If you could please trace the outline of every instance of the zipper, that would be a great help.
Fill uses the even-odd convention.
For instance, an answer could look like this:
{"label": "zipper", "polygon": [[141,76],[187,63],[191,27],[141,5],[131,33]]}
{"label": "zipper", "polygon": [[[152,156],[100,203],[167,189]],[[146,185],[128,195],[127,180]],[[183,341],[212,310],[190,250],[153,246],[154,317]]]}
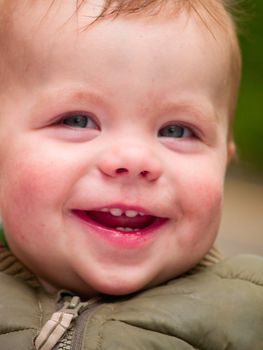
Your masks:
{"label": "zipper", "polygon": [[52,315],[50,320],[48,320],[41,330],[39,334],[35,339],[34,344],[36,350],[71,350],[73,341],[76,337],[78,340],[83,331],[84,325],[81,327],[77,327],[76,324],[79,324],[83,311],[88,311],[93,305],[93,308],[100,298],[98,297],[92,298],[85,302],[82,302],[78,296],[71,296],[70,300],[68,300],[68,295],[67,295],[63,304],[62,308],[60,309]]}
{"label": "zipper", "polygon": [[72,346],[72,342],[74,331],[74,327],[72,326],[65,334],[59,343],[56,347],[55,350],[71,350]]}
{"label": "zipper", "polygon": [[84,307],[81,311],[70,329],[65,333],[63,337],[58,344],[53,350],[80,350],[82,343],[83,336],[86,324],[89,317],[94,311],[96,309],[102,304],[98,303],[99,298],[95,298],[90,301],[90,302],[88,306]]}

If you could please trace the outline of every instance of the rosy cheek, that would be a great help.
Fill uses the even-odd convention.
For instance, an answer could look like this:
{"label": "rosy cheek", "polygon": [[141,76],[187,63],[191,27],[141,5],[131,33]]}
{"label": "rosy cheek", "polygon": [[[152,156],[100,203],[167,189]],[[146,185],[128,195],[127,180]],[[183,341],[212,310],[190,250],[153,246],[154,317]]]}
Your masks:
{"label": "rosy cheek", "polygon": [[185,170],[185,174],[191,174],[187,181],[188,189],[187,194],[189,194],[188,200],[189,207],[193,206],[193,211],[201,212],[205,216],[206,212],[208,216],[218,210],[221,206],[223,196],[224,176],[224,168],[219,161],[215,162],[205,158],[202,162],[202,158],[198,164],[194,165],[195,173]]}
{"label": "rosy cheek", "polygon": [[[55,192],[58,197],[67,172],[64,166],[58,162],[53,162],[49,158],[45,159],[40,153],[39,157],[32,157],[24,158],[22,163],[17,164],[14,162],[10,162],[7,171],[8,177],[7,184],[8,190],[12,195],[14,204],[22,209],[31,208],[37,203],[39,207],[46,203],[52,204],[56,198]],[[18,168],[20,172],[11,172],[14,168]]]}
{"label": "rosy cheek", "polygon": [[33,168],[25,167],[20,167],[19,176],[11,176],[5,189],[6,194],[5,197],[9,197],[7,201],[13,203],[14,208],[17,208],[17,210],[21,210],[24,212],[28,209],[32,208],[35,203],[39,200],[43,200],[49,192],[49,189],[45,187],[46,183],[45,179],[39,171]]}
{"label": "rosy cheek", "polygon": [[4,223],[13,234],[17,235],[16,239],[27,241],[29,233],[22,229],[27,225],[29,226],[28,232],[37,220],[38,220],[44,205],[51,203],[51,199],[54,194],[53,183],[50,187],[50,184],[53,176],[51,171],[49,175],[45,169],[51,169],[45,166],[47,165],[39,162],[35,163],[32,159],[23,156],[18,152],[15,158],[9,157],[3,165],[3,172],[0,179],[2,188],[0,202]]}
{"label": "rosy cheek", "polygon": [[21,174],[18,178],[14,177],[10,179],[10,184],[6,187],[5,198],[7,198],[5,207],[3,211],[3,219],[8,241],[12,250],[22,259],[38,249],[45,246],[47,237],[42,233],[46,231],[45,228],[46,222],[44,214],[47,207],[50,196],[50,191],[44,191],[45,186],[45,182],[39,180],[38,172],[31,173],[29,170],[22,169]]}
{"label": "rosy cheek", "polygon": [[210,181],[208,180],[205,184],[203,183],[198,186],[197,187],[196,192],[197,190],[197,195],[199,199],[200,210],[203,210],[209,212],[214,210],[215,209],[216,210],[221,207],[223,196],[223,185],[220,179],[210,179]]}
{"label": "rosy cheek", "polygon": [[189,248],[208,245],[215,238],[218,228],[221,216],[221,210],[223,194],[223,188],[221,180],[219,178],[207,177],[205,182],[201,177],[194,179],[185,192],[184,199],[182,203],[183,216],[182,217],[182,224],[184,225],[181,237],[181,245]]}

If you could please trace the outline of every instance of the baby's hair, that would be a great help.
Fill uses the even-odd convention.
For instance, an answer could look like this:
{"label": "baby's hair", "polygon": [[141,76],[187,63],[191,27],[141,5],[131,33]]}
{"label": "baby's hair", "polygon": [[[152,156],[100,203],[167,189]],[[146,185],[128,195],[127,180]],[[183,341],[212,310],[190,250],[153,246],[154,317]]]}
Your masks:
{"label": "baby's hair", "polygon": [[[160,13],[163,8],[168,6],[172,13],[177,12],[182,9],[194,10],[199,16],[200,14],[198,8],[202,7],[210,16],[219,23],[225,24],[222,15],[222,8],[232,21],[236,29],[239,18],[238,14],[240,13],[240,0],[104,0],[104,4],[99,14],[96,18],[96,20],[107,16],[113,16],[135,14],[143,13],[154,14]],[[81,6],[90,0],[76,0],[76,11],[81,8]],[[58,0],[52,0],[51,5],[57,1]]]}
{"label": "baby's hair", "polygon": [[[95,21],[107,17],[116,17],[120,15],[128,15],[144,13],[155,15],[159,13],[164,7],[169,9],[172,14],[179,12],[182,9],[193,10],[205,22],[204,18],[199,10],[201,8],[220,25],[221,23],[224,28],[226,23],[225,21],[226,17],[231,20],[236,30],[237,26],[240,0],[164,0],[104,0],[100,11],[94,20]],[[12,9],[16,7],[17,0],[0,0],[0,9],[2,14],[8,15],[7,11],[4,10],[8,8]],[[84,4],[90,2],[90,0],[75,0],[76,14]],[[42,0],[19,0],[19,3],[28,3]],[[49,9],[59,0],[50,0]],[[2,15],[0,19],[4,19]]]}

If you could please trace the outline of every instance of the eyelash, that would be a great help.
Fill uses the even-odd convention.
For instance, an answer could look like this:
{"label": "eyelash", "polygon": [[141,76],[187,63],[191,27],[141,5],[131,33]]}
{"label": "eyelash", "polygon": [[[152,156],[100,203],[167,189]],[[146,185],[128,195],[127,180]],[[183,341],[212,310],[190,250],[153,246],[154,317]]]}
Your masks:
{"label": "eyelash", "polygon": [[[98,124],[94,118],[89,115],[85,113],[79,112],[74,112],[61,116],[59,119],[56,123],[58,125],[64,125],[65,127],[69,127],[75,129],[100,129]],[[90,122],[93,125],[89,126]]]}
{"label": "eyelash", "polygon": [[185,138],[191,138],[196,137],[196,133],[189,127],[184,125],[176,124],[168,124],[161,128],[158,132],[158,137],[174,138],[178,139]]}

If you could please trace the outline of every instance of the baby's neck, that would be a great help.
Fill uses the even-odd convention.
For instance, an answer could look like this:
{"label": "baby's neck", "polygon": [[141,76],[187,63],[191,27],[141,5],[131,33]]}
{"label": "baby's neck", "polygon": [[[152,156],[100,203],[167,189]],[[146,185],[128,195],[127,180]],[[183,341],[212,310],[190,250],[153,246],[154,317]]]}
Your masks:
{"label": "baby's neck", "polygon": [[44,280],[40,278],[38,278],[39,283],[40,283],[45,290],[50,294],[54,294],[58,292],[58,289],[56,288],[55,287]]}

